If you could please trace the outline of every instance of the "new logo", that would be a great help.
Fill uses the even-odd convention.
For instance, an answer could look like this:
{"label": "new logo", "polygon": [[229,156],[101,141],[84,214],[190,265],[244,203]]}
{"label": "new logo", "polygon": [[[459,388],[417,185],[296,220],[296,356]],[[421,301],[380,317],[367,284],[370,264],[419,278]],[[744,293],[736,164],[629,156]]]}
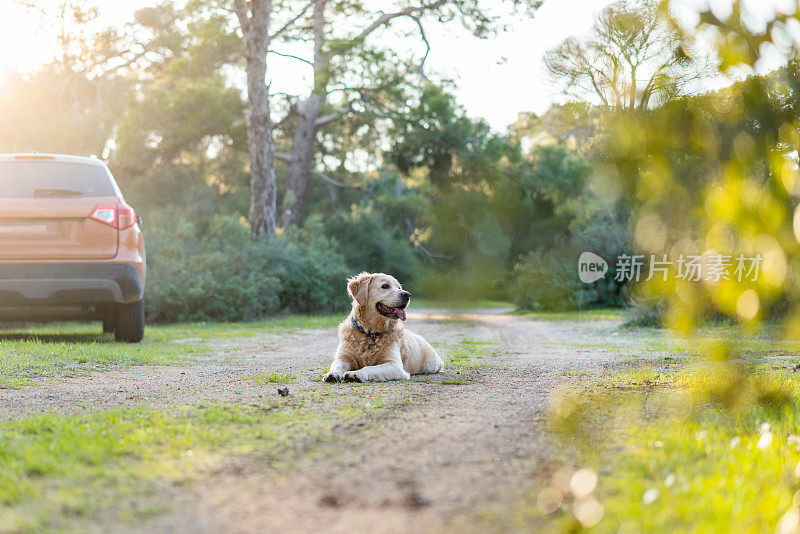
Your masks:
{"label": "new logo", "polygon": [[587,284],[592,283],[604,277],[608,270],[608,265],[606,261],[596,254],[587,251],[582,253],[578,260],[578,269],[579,277],[582,282]]}

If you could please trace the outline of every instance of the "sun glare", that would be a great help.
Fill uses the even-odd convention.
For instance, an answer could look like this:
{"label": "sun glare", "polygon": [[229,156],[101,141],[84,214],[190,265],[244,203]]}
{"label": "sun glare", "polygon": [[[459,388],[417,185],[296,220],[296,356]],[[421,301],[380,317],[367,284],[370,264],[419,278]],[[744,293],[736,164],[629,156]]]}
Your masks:
{"label": "sun glare", "polygon": [[42,21],[36,14],[21,6],[12,2],[9,7],[4,7],[4,16],[0,18],[0,71],[5,71],[10,69],[25,72],[33,70],[50,60],[53,56],[53,39],[42,25]]}
{"label": "sun glare", "polygon": [[[36,7],[25,7],[11,0],[0,0],[2,15],[0,19],[0,83],[5,71],[13,70],[24,73],[33,71],[54,59],[58,53],[57,36],[60,30],[60,22],[52,15],[57,12],[61,0],[45,0],[36,2]],[[127,2],[119,2],[115,0],[99,0],[88,4],[98,7],[98,18],[90,25],[99,29],[111,26],[118,26],[129,20],[137,9],[154,4],[155,0],[131,0]],[[42,12],[49,14],[46,18]]]}

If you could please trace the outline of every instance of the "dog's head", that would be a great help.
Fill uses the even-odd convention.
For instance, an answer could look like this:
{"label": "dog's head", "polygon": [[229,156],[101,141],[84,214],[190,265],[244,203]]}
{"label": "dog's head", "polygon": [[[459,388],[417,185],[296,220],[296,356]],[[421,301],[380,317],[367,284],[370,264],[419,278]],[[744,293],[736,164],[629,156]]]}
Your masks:
{"label": "dog's head", "polygon": [[406,320],[405,309],[409,302],[411,296],[409,292],[403,290],[401,284],[392,276],[382,273],[369,273],[363,272],[348,280],[347,291],[368,317],[377,314],[386,318]]}

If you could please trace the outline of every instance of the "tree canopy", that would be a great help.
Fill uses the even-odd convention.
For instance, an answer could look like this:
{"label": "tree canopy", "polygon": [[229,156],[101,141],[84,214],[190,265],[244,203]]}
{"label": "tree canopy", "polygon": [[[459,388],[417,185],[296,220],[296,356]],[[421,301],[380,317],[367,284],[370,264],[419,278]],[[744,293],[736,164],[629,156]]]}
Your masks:
{"label": "tree canopy", "polygon": [[587,37],[570,37],[546,53],[545,63],[552,76],[564,85],[569,93],[581,99],[590,98],[603,105],[618,109],[642,109],[662,104],[700,88],[695,82],[709,73],[710,57],[696,46],[693,35],[682,29],[661,4],[652,0],[624,0],[610,5],[598,15]]}

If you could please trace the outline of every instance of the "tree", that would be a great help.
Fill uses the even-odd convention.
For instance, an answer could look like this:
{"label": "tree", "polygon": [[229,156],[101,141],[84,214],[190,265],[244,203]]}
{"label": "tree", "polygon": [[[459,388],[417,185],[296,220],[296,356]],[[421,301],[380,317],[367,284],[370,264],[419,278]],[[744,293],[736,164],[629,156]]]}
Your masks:
{"label": "tree", "polygon": [[38,71],[27,75],[9,73],[0,96],[0,114],[3,118],[0,128],[0,151],[35,151],[69,153],[84,155],[101,155],[113,131],[113,127],[122,111],[126,86],[122,80],[89,79],[78,73],[58,70],[51,64]]}
{"label": "tree", "polygon": [[[422,42],[426,50],[417,69],[421,79],[425,80],[423,67],[429,47],[423,22],[428,19],[443,22],[458,20],[474,34],[480,36],[488,35],[494,26],[494,18],[479,0],[396,0],[393,12],[358,0],[216,0],[211,2],[195,0],[188,5],[198,11],[235,14],[244,47],[244,60],[247,77],[248,110],[247,115],[251,180],[251,221],[254,237],[273,234],[277,225],[277,196],[276,159],[287,163],[287,192],[283,204],[282,226],[287,227],[298,224],[304,217],[310,176],[316,174],[330,185],[339,183],[315,168],[320,129],[356,114],[385,118],[402,116],[380,106],[386,91],[397,94],[398,76],[412,73],[402,68],[391,77],[387,62],[369,63],[390,47],[370,48],[366,43],[369,37],[401,20],[408,20],[412,30]],[[313,81],[306,95],[290,97],[286,116],[277,122],[273,120],[274,107],[266,83],[268,59],[270,53],[292,57],[308,64],[313,70]],[[292,45],[309,43],[311,60],[272,49],[275,40]],[[275,128],[281,128],[284,140],[291,137],[291,147],[285,152],[276,152]],[[509,4],[534,10],[542,0],[504,0]],[[357,80],[351,74],[360,69],[367,77]],[[405,99],[395,99],[398,108],[405,107]],[[337,92],[338,99],[332,103],[329,96]]]}
{"label": "tree", "polygon": [[98,12],[87,0],[61,0],[52,11],[43,9],[35,3],[25,0],[14,0],[40,19],[43,26],[57,28],[56,41],[57,45],[52,62],[29,74],[9,73],[0,101],[0,115],[4,119],[0,125],[0,151],[27,151],[32,150],[103,155],[132,88],[131,73],[145,54],[141,48],[113,29],[106,29],[97,33],[87,32],[85,26],[97,20]]}
{"label": "tree", "polygon": [[[458,20],[476,36],[485,37],[493,31],[493,18],[487,5],[475,0],[429,0],[397,2],[398,8],[393,11],[380,11],[359,2],[328,0],[315,0],[312,17],[306,29],[313,37],[313,60],[303,60],[313,68],[313,84],[307,95],[294,98],[289,109],[296,117],[296,126],[293,133],[290,155],[280,155],[288,164],[288,192],[282,219],[283,227],[299,224],[304,218],[309,181],[313,168],[318,132],[324,126],[354,114],[363,114],[378,118],[396,119],[408,112],[405,95],[395,101],[395,106],[380,106],[385,94],[396,91],[398,85],[413,83],[424,86],[428,81],[423,68],[430,49],[426,34],[426,26],[430,21],[447,22]],[[401,21],[408,21],[410,29],[406,35],[414,35],[423,45],[425,50],[416,68],[403,70],[393,69],[402,79],[385,76],[386,72],[365,69],[371,76],[355,83],[348,76],[354,65],[377,56],[365,45],[368,38],[380,30],[396,25]],[[509,4],[532,12],[541,4],[539,0],[510,0]],[[351,32],[346,30],[354,19],[370,21]],[[330,96],[333,91],[341,93],[336,105],[331,105]]]}
{"label": "tree", "polygon": [[512,139],[521,143],[523,150],[530,151],[537,145],[545,145],[560,142],[572,146],[586,157],[592,155],[596,146],[602,118],[607,110],[584,102],[573,102],[562,104],[552,104],[540,117],[531,112],[520,113],[516,121],[509,126],[509,134]]}
{"label": "tree", "polygon": [[135,13],[135,30],[154,59],[140,75],[135,99],[131,99],[115,130],[115,148],[112,155],[115,172],[125,191],[138,206],[146,207],[146,216],[155,208],[170,204],[184,206],[183,214],[194,221],[190,214],[203,214],[197,220],[207,220],[207,212],[224,213],[229,210],[246,214],[249,208],[249,175],[245,173],[248,160],[247,132],[244,94],[230,79],[226,69],[241,62],[241,39],[230,30],[230,15],[194,17],[192,13],[168,3],[141,9]]}
{"label": "tree", "polygon": [[[476,35],[485,36],[491,31],[493,19],[477,0],[405,0],[396,2],[394,11],[382,11],[365,3],[340,0],[313,0],[309,3],[295,5],[291,2],[272,5],[288,23],[266,39],[248,61],[252,64],[261,53],[279,53],[268,46],[278,36],[291,43],[311,40],[311,59],[285,54],[308,64],[313,70],[312,85],[305,95],[291,96],[288,107],[289,116],[278,122],[282,126],[293,125],[289,153],[275,153],[274,144],[265,151],[287,163],[287,192],[283,203],[282,226],[287,227],[300,223],[304,219],[310,176],[316,174],[330,184],[335,183],[315,169],[319,129],[355,114],[386,118],[398,115],[392,107],[381,107],[385,92],[396,92],[396,85],[408,82],[398,78],[398,74],[412,77],[412,69],[399,69],[392,78],[382,62],[374,69],[368,63],[381,55],[381,50],[369,48],[366,43],[370,36],[403,20],[409,21],[411,30],[407,31],[408,36],[414,32],[426,49],[416,70],[424,83],[424,64],[429,48],[424,25],[426,20],[445,22],[459,20]],[[510,4],[536,9],[540,0],[509,0]],[[255,36],[259,32],[246,30],[241,8],[236,8],[244,34]],[[356,69],[366,73],[368,77],[356,80],[351,75]],[[404,108],[404,99],[396,99],[397,108]],[[337,92],[338,99],[331,104],[330,95]],[[253,0],[248,4],[252,9],[258,7]],[[264,17],[269,18],[269,9],[264,8]],[[266,129],[271,128],[273,123],[267,120]],[[233,5],[248,5],[241,1]],[[253,74],[259,76],[259,66]]]}
{"label": "tree", "polygon": [[426,178],[426,195],[430,200],[430,227],[422,244],[429,257],[447,260],[448,266],[458,268],[461,275],[474,267],[486,268],[494,279],[500,278],[521,254],[553,246],[557,237],[568,234],[569,223],[574,217],[570,203],[582,193],[589,168],[585,159],[579,154],[566,148],[563,143],[535,147],[530,154],[522,154],[519,143],[509,137],[496,134],[482,121],[470,119],[449,94],[436,87],[429,87],[424,91],[419,104],[411,110],[409,120],[391,129],[395,141],[389,156],[401,172],[418,176],[422,170]]}
{"label": "tree", "polygon": [[[311,173],[318,130],[323,126],[358,110],[353,104],[353,98],[342,98],[346,104],[339,109],[323,115],[324,108],[328,103],[331,83],[337,74],[336,61],[353,58],[355,48],[363,45],[367,38],[376,31],[389,25],[398,18],[407,17],[419,24],[422,40],[425,36],[421,20],[423,15],[437,11],[446,4],[447,0],[436,0],[406,7],[391,13],[373,13],[358,5],[352,10],[341,2],[336,3],[329,0],[315,0],[310,28],[313,39],[313,60],[307,61],[313,69],[313,84],[307,96],[295,97],[289,110],[296,115],[296,124],[292,138],[291,151],[288,161],[288,184],[290,193],[284,207],[282,223],[285,228],[301,222],[304,216],[309,178]],[[373,19],[368,25],[349,35],[331,35],[334,29],[343,26],[332,19],[334,11],[341,15]],[[345,90],[351,94],[357,93],[363,104],[363,81],[359,87],[350,87]],[[372,80],[364,80],[368,85]]]}
{"label": "tree", "polygon": [[545,54],[545,64],[551,75],[565,83],[567,91],[580,98],[596,97],[602,105],[619,109],[643,109],[670,101],[695,89],[692,84],[710,71],[711,63],[709,56],[701,53],[690,36],[679,27],[657,3],[650,0],[626,0],[615,3],[604,9],[596,19],[589,36],[585,38],[570,37]]}
{"label": "tree", "polygon": [[277,226],[276,211],[277,189],[275,163],[275,150],[268,89],[266,84],[267,56],[271,42],[287,30],[294,22],[305,14],[306,8],[274,32],[270,33],[273,14],[273,0],[233,0],[233,8],[239,22],[243,40],[247,81],[248,106],[247,117],[251,181],[251,199],[250,212],[252,234],[257,238],[274,234]]}

